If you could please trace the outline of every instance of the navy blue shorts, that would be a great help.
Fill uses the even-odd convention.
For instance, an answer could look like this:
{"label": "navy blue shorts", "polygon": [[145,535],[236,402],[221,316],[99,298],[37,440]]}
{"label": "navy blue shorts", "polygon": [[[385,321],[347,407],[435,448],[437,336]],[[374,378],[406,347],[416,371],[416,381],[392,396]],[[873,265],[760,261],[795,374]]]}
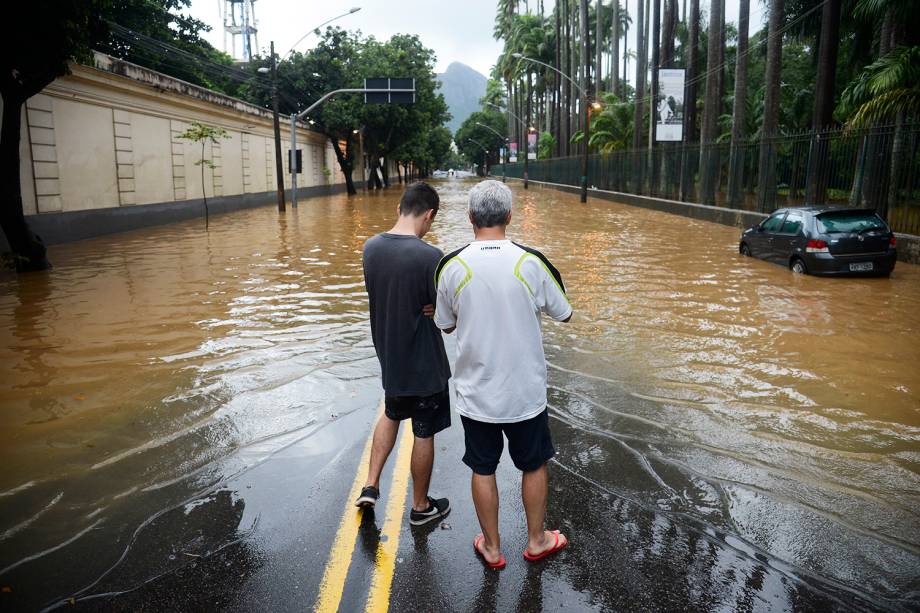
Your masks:
{"label": "navy blue shorts", "polygon": [[451,425],[450,406],[450,395],[447,387],[441,392],[428,396],[385,396],[385,414],[390,420],[399,421],[411,418],[413,433],[416,438],[429,438]]}
{"label": "navy blue shorts", "polygon": [[508,440],[509,453],[515,466],[523,472],[529,472],[537,469],[554,456],[555,452],[548,424],[548,414],[546,408],[538,415],[525,421],[508,423],[492,423],[477,421],[461,415],[464,432],[466,450],[462,461],[476,473],[482,475],[491,475],[495,473],[503,450],[503,434]]}

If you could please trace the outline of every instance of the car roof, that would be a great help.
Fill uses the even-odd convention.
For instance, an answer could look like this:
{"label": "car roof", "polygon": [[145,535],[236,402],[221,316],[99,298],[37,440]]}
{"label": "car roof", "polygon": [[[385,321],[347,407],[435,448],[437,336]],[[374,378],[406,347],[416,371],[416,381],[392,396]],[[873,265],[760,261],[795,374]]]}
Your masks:
{"label": "car roof", "polygon": [[860,208],[837,205],[802,205],[804,206],[786,207],[774,211],[774,213],[785,211],[798,211],[810,213],[816,215],[831,212],[854,212],[875,214],[876,210],[869,208]]}

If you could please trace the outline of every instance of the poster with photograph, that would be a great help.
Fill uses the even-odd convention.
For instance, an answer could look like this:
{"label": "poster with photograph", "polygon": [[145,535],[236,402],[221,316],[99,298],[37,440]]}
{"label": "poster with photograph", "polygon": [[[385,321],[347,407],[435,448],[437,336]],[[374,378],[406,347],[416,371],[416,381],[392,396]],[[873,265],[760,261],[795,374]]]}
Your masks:
{"label": "poster with photograph", "polygon": [[528,150],[527,154],[529,160],[537,160],[537,134],[534,132],[529,132],[528,135]]}
{"label": "poster with photograph", "polygon": [[684,111],[684,91],[685,69],[659,69],[658,90],[655,101],[656,115],[656,124],[655,135],[656,141],[682,141],[682,127]]}
{"label": "poster with photograph", "polygon": [[513,142],[509,144],[510,148],[510,153],[509,162],[514,163],[518,161],[517,152],[518,154],[518,143]]}

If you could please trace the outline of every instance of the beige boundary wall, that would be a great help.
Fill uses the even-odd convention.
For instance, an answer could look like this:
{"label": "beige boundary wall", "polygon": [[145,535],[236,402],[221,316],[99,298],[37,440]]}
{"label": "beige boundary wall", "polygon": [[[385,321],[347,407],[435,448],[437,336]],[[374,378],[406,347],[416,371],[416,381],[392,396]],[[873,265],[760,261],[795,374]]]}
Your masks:
{"label": "beige boundary wall", "polygon": [[[270,111],[98,53],[95,67],[71,65],[72,74],[59,78],[24,104],[21,145],[21,174],[24,212],[28,216],[88,211],[200,200],[204,191],[209,198],[271,193],[275,188],[274,144]],[[331,146],[323,135],[302,128],[297,133],[298,149],[303,150],[303,173],[298,176],[298,187],[332,189],[345,183]],[[201,156],[201,145],[177,137],[194,121],[224,128],[230,137],[214,145],[206,144],[204,158],[213,160],[214,169],[206,168],[202,186],[201,167],[194,164]],[[289,122],[282,121],[282,156],[289,148]],[[285,187],[291,187],[285,159]]]}

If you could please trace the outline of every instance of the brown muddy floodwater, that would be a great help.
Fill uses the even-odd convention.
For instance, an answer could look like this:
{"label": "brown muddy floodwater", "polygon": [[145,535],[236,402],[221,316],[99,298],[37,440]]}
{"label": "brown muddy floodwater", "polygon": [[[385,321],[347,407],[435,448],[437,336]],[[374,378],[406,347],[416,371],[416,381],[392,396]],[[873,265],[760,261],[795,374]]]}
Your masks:
{"label": "brown muddy floodwater", "polygon": [[[553,428],[562,447],[558,468],[643,505],[767,553],[765,563],[814,576],[893,606],[914,607],[920,597],[920,267],[899,263],[891,279],[825,279],[796,276],[781,267],[737,256],[738,229],[592,199],[585,207],[573,196],[546,189],[516,190],[513,239],[541,248],[562,272],[577,314],[569,326],[545,326]],[[0,585],[20,574],[53,573],[80,546],[116,561],[127,538],[160,509],[174,506],[263,460],[346,411],[372,408],[379,393],[378,368],[369,334],[359,252],[365,239],[392,224],[398,190],[382,195],[316,198],[281,216],[269,206],[215,217],[207,234],[198,220],[50,248],[55,269],[49,273],[0,277],[0,526]],[[429,239],[447,252],[471,240],[464,200],[469,182],[441,182],[442,208]]]}

